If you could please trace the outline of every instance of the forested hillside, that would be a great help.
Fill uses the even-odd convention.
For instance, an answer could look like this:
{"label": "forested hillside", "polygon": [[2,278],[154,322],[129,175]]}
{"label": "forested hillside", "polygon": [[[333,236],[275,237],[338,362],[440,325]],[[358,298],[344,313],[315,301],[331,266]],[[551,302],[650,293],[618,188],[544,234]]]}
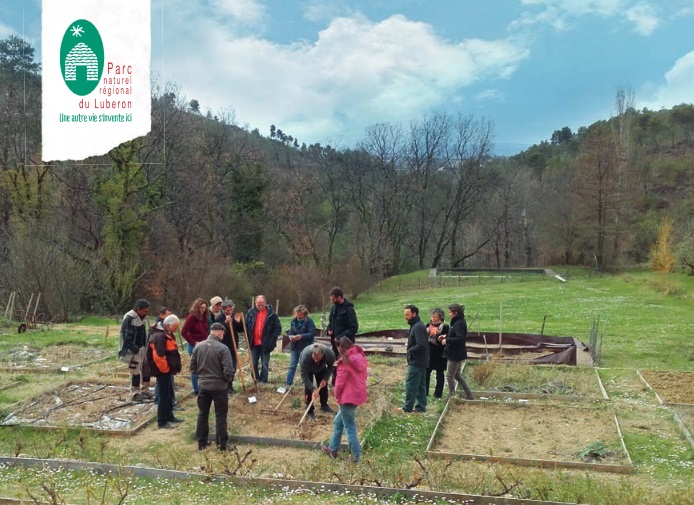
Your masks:
{"label": "forested hillside", "polygon": [[381,278],[423,267],[506,267],[575,264],[606,270],[648,262],[653,250],[665,269],[694,264],[694,203],[691,180],[694,173],[694,106],[688,103],[664,111],[634,110],[631,92],[618,90],[613,117],[573,132],[567,127],[555,131],[550,140],[508,159],[493,156],[494,124],[482,118],[437,113],[402,124],[379,123],[368,128],[358,146],[304,145],[279,125],[267,125],[267,133],[239,127],[232,112],[202,112],[205,106],[170,84],[152,86],[152,133],[113,149],[108,155],[76,162],[41,163],[41,80],[33,49],[19,38],[0,40],[0,300],[6,300],[9,292],[43,293],[42,311],[66,319],[79,312],[115,313],[127,309],[138,296],[182,310],[197,296],[229,295],[247,305],[253,293],[265,292],[270,300],[283,299],[282,314],[300,301],[318,309],[328,288],[337,283],[354,295]]}

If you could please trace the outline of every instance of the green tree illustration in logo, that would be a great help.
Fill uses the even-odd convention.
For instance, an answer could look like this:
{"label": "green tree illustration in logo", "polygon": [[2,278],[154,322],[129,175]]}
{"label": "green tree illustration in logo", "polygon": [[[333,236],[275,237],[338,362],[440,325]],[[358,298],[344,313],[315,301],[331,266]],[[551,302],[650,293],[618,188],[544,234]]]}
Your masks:
{"label": "green tree illustration in logo", "polygon": [[104,51],[102,39],[96,27],[86,19],[79,19],[70,24],[63,37],[60,49],[60,61],[63,79],[70,90],[75,94],[81,96],[89,95],[98,85],[104,68]]}

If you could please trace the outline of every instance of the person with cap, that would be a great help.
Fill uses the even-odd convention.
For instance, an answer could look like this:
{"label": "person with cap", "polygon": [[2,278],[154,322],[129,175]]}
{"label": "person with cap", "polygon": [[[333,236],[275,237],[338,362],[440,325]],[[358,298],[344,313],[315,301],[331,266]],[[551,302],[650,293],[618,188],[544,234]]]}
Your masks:
{"label": "person with cap", "polygon": [[229,400],[227,390],[228,384],[235,372],[233,365],[230,351],[221,341],[225,332],[225,326],[219,323],[213,323],[210,328],[210,334],[207,339],[196,345],[191,355],[190,372],[198,377],[199,385],[199,391],[197,403],[199,409],[196,428],[196,437],[198,444],[198,449],[202,450],[209,445],[209,414],[212,404],[214,404],[215,414],[215,436],[217,448],[222,451],[226,451],[228,441],[227,420]]}
{"label": "person with cap", "polygon": [[159,394],[159,400],[157,410],[157,420],[159,428],[173,428],[173,423],[182,422],[173,415],[173,376],[181,372],[181,359],[176,341],[175,333],[178,329],[180,322],[176,315],[170,314],[165,319],[152,327],[147,350],[147,356],[151,375],[156,377]]}
{"label": "person with cap", "polygon": [[131,378],[131,386],[130,391],[133,400],[141,399],[145,395],[149,394],[150,377],[143,370],[142,364],[145,359],[147,338],[147,330],[144,319],[149,313],[150,303],[145,299],[140,299],[135,302],[133,309],[124,314],[120,331],[120,349],[118,354],[120,360],[127,363]]}
{"label": "person with cap", "polygon": [[[299,362],[300,375],[304,384],[304,388],[305,402],[307,406],[311,404],[312,400],[320,398],[321,411],[334,414],[334,410],[328,405],[328,387],[327,382],[332,375],[335,365],[336,358],[331,348],[323,344],[314,344],[305,348],[300,355]],[[314,407],[312,405],[308,412],[308,419],[315,419]]]}
{"label": "person with cap", "polygon": [[450,321],[450,328],[447,337],[443,340],[444,348],[444,352],[443,356],[447,361],[446,377],[449,396],[454,395],[456,390],[456,382],[463,388],[465,396],[468,400],[473,400],[474,396],[470,388],[462,376],[460,369],[463,361],[467,359],[466,339],[467,333],[467,326],[464,315],[464,306],[455,303],[448,306]]}
{"label": "person with cap", "polygon": [[[246,330],[248,331],[247,337],[251,352],[251,360],[256,380],[261,383],[267,383],[269,379],[269,368],[270,354],[275,348],[282,331],[281,324],[279,318],[270,305],[266,303],[266,299],[264,295],[258,295],[255,299],[254,307],[248,310],[245,317]],[[262,365],[259,371],[259,361]]]}
{"label": "person with cap", "polygon": [[[197,344],[205,340],[208,336],[209,324],[209,318],[207,304],[203,298],[197,298],[193,303],[186,318],[181,331],[181,336],[186,340],[188,354],[192,355],[193,350]],[[199,392],[198,380],[195,374],[191,372],[191,382],[194,394],[197,395]]]}
{"label": "person with cap", "polygon": [[[166,317],[172,313],[170,309],[164,306],[165,307],[161,307],[155,319],[154,324],[150,326],[148,335],[147,340],[147,346],[149,346],[152,337],[152,333],[158,326],[161,322],[162,324]],[[160,381],[156,381],[154,388],[154,404],[157,406],[160,398]],[[171,392],[172,405],[176,404],[175,403],[173,388],[173,379],[171,382],[172,391]]]}
{"label": "person with cap", "polygon": [[[215,322],[223,324],[225,331],[222,343],[228,347],[231,353],[232,360],[235,370],[238,366],[237,359],[237,354],[239,346],[239,334],[243,333],[244,329],[242,320],[243,314],[238,311],[235,315],[233,311],[236,304],[230,299],[222,301],[221,310]],[[234,375],[229,382],[228,389],[229,394],[233,394],[235,391],[233,387]]]}
{"label": "person with cap", "polygon": [[215,321],[216,323],[219,316],[222,312],[222,308],[223,300],[220,296],[215,296],[210,299],[209,310],[209,318],[208,323],[210,327]]}

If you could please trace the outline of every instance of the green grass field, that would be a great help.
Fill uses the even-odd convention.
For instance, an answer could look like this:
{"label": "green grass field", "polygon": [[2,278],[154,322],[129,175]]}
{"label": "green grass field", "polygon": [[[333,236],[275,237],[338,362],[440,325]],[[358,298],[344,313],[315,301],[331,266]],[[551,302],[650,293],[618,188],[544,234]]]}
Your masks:
{"label": "green grass field", "polygon": [[[460,303],[466,306],[466,318],[472,330],[494,332],[540,333],[545,315],[545,335],[571,336],[588,343],[592,319],[600,319],[600,332],[604,331],[601,365],[607,367],[632,367],[689,371],[694,369],[694,277],[672,274],[663,277],[640,271],[615,276],[598,276],[572,275],[565,284],[551,277],[525,276],[502,282],[477,283],[474,279],[459,286],[418,288],[417,282],[398,283],[394,280],[376,291],[359,296],[354,302],[359,318],[361,331],[406,327],[403,315],[404,306],[412,302],[424,313],[435,307],[445,308],[452,303]],[[422,278],[427,273],[410,274],[410,279]],[[400,289],[404,285],[412,287]]]}
{"label": "green grass field", "polygon": [[[426,415],[405,417],[391,413],[403,401],[402,383],[388,389],[387,406],[381,419],[366,429],[364,459],[356,468],[345,459],[329,460],[319,451],[242,445],[239,451],[253,450],[254,464],[237,467],[233,455],[194,452],[195,403],[188,400],[181,429],[163,434],[151,426],[129,439],[78,431],[41,431],[30,428],[0,427],[0,455],[83,460],[158,467],[224,475],[236,468],[243,475],[387,486],[401,488],[417,481],[420,489],[603,505],[689,505],[694,494],[694,451],[675,425],[672,411],[659,405],[654,394],[641,383],[635,369],[694,371],[694,278],[676,275],[661,276],[642,271],[603,277],[576,271],[557,271],[569,281],[538,275],[483,276],[464,278],[430,279],[424,271],[388,280],[354,299],[361,331],[404,328],[403,307],[410,302],[420,307],[424,319],[431,308],[464,303],[468,322],[475,331],[539,333],[546,315],[545,335],[572,336],[587,342],[593,319],[599,318],[604,337],[600,374],[636,469],[633,475],[615,475],[582,470],[547,470],[468,461],[443,462],[426,457],[425,449],[444,403],[432,400]],[[51,488],[67,503],[218,503],[221,496],[240,504],[279,503],[406,503],[406,497],[362,499],[326,493],[291,493],[260,487],[237,488],[221,482],[193,479],[168,484],[164,493],[159,482],[139,478],[95,476],[87,472],[37,471],[0,467],[0,497],[35,497],[49,502]],[[117,350],[117,319],[91,317],[74,324],[56,325],[52,331],[32,331],[19,335],[5,325],[0,336],[0,353],[19,348],[73,345]],[[73,376],[24,372],[0,377],[0,387],[16,380],[22,386],[0,391],[0,413],[10,413],[14,403]],[[373,356],[372,363],[391,368],[393,374],[406,373],[402,362]],[[287,355],[273,357],[277,368],[286,367]],[[77,377],[88,377],[92,368],[79,371]],[[186,373],[177,382],[188,384]],[[513,380],[524,380],[519,372]],[[229,422],[233,430],[233,412]]]}

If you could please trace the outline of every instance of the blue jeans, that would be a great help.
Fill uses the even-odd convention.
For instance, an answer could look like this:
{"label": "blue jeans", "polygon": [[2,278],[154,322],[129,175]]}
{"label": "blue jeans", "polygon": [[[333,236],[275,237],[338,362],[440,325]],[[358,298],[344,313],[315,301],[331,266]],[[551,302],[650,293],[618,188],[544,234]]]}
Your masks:
{"label": "blue jeans", "polygon": [[286,379],[286,385],[289,386],[293,384],[293,382],[298,364],[300,355],[300,351],[292,349],[290,352],[290,361],[288,373]]}
{"label": "blue jeans", "polygon": [[[195,394],[198,394],[199,392],[198,378],[195,374],[191,372],[191,381],[193,390]],[[192,355],[194,347],[194,346],[188,343],[187,346],[187,350],[189,355]]]}
{"label": "blue jeans", "polygon": [[359,461],[361,454],[361,448],[357,433],[355,418],[356,405],[352,404],[343,404],[339,406],[339,411],[333,421],[333,433],[330,439],[329,446],[331,451],[337,451],[340,447],[343,431],[346,431],[348,442],[352,456],[353,461]]}
{"label": "blue jeans", "polygon": [[405,381],[405,401],[402,409],[407,412],[411,412],[413,409],[418,412],[422,412],[426,411],[427,403],[426,378],[426,368],[412,366],[408,365],[407,373]]}
{"label": "blue jeans", "polygon": [[[251,358],[256,378],[259,382],[266,383],[268,382],[269,372],[270,351],[264,350],[262,346],[251,346]],[[259,373],[258,364],[261,360],[261,368]]]}

